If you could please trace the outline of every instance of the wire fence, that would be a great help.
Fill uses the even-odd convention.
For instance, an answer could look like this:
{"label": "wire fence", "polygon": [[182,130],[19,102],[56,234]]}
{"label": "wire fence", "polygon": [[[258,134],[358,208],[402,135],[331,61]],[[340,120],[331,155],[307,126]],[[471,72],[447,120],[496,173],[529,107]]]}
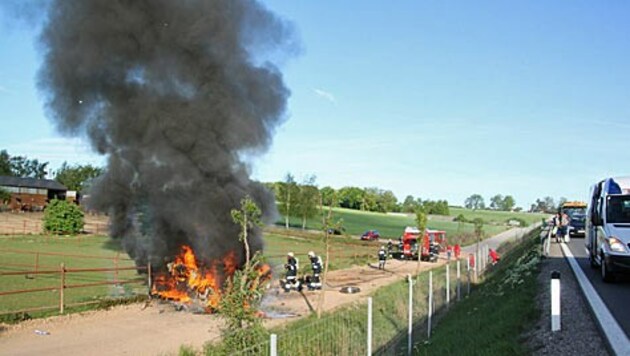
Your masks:
{"label": "wire fence", "polygon": [[[379,289],[366,300],[353,304],[342,309],[324,313],[320,319],[310,316],[271,330],[271,337],[265,342],[240,350],[234,350],[229,355],[267,355],[271,356],[284,355],[374,355],[411,354],[415,344],[430,340],[432,331],[440,317],[452,306],[475,291],[475,286],[483,281],[488,271],[492,271],[492,260],[489,256],[489,245],[482,244],[477,252],[456,260],[451,260],[440,266]],[[499,254],[507,254],[527,238],[538,237],[537,230],[522,231],[499,248]]]}

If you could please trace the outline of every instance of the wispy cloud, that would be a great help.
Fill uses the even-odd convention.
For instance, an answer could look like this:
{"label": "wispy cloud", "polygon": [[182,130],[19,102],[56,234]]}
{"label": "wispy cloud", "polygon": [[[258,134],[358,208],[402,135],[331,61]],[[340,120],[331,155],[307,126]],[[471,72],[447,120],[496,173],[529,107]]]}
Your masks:
{"label": "wispy cloud", "polygon": [[334,95],[332,93],[325,91],[321,89],[314,88],[313,91],[317,96],[326,100],[334,104],[336,104],[336,100]]}

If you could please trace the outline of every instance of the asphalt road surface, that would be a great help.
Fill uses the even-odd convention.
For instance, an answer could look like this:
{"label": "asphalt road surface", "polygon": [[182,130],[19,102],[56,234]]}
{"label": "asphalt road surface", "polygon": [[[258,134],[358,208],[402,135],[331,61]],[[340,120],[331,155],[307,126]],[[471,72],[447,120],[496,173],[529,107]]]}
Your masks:
{"label": "asphalt road surface", "polygon": [[591,268],[585,248],[584,243],[584,238],[572,238],[568,246],[575,257],[578,263],[593,286],[606,305],[609,310],[625,333],[630,339],[630,275],[618,276],[616,283],[604,283],[601,278],[600,270]]}

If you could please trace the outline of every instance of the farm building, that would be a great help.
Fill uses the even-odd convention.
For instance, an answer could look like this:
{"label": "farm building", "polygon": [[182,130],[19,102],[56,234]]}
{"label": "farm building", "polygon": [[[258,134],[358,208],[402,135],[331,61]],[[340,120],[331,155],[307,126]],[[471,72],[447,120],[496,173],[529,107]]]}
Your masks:
{"label": "farm building", "polygon": [[11,194],[9,205],[10,210],[31,211],[41,211],[51,199],[66,199],[67,189],[65,186],[54,180],[30,178],[25,178],[9,176],[0,176],[0,187]]}

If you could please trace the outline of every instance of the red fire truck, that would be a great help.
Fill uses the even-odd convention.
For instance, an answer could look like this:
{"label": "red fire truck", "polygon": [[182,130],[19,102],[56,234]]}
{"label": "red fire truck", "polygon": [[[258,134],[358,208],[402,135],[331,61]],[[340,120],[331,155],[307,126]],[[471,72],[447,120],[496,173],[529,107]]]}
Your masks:
{"label": "red fire truck", "polygon": [[437,260],[437,255],[443,248],[446,242],[446,231],[426,229],[423,238],[418,241],[421,234],[419,229],[416,227],[406,227],[402,237],[403,253],[403,257],[407,259],[418,259],[418,248],[420,245],[420,260],[435,261]]}

